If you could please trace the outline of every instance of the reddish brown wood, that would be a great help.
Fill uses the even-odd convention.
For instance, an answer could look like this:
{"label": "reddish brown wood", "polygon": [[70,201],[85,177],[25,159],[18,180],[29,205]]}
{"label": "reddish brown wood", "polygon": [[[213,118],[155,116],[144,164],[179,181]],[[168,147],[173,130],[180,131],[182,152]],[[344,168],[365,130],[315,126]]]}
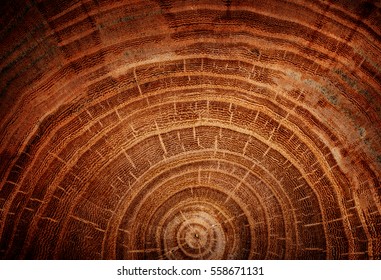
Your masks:
{"label": "reddish brown wood", "polygon": [[164,1],[132,0],[111,1],[99,0],[13,0],[0,3],[0,258],[5,259],[381,259],[381,6],[377,1],[237,0]]}

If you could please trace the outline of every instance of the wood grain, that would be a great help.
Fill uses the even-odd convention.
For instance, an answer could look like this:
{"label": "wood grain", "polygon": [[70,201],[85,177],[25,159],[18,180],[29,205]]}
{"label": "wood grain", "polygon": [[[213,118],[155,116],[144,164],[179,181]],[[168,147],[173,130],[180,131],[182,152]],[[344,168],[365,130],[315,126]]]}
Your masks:
{"label": "wood grain", "polygon": [[13,0],[0,3],[0,258],[5,259],[381,259],[381,5],[379,1],[237,0],[164,1],[134,0],[107,1],[103,0]]}

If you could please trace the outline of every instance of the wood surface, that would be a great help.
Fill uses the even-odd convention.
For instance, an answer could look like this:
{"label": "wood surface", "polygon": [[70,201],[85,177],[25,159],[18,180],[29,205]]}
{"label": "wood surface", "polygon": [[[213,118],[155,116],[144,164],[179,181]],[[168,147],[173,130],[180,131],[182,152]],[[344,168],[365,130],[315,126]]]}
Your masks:
{"label": "wood surface", "polygon": [[263,0],[124,0],[2,0],[0,4],[0,258],[5,259],[381,259],[381,1]]}

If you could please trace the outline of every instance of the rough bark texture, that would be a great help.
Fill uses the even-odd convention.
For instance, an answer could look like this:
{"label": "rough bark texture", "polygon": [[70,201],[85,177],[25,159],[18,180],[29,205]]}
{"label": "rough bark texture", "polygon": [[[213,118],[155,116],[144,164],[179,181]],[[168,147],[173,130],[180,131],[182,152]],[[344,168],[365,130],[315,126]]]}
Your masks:
{"label": "rough bark texture", "polygon": [[0,258],[7,259],[381,259],[381,1],[255,0],[163,0],[159,1],[137,0],[116,1],[96,0],[2,0],[0,7]]}

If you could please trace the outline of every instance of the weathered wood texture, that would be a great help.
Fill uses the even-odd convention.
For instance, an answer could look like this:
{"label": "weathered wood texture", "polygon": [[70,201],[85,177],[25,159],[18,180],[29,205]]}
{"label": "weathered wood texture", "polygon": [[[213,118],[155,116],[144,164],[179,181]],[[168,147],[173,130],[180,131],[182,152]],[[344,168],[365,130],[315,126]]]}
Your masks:
{"label": "weathered wood texture", "polygon": [[381,1],[249,0],[161,0],[112,0],[2,0],[0,6],[0,257],[4,259],[381,259]]}

